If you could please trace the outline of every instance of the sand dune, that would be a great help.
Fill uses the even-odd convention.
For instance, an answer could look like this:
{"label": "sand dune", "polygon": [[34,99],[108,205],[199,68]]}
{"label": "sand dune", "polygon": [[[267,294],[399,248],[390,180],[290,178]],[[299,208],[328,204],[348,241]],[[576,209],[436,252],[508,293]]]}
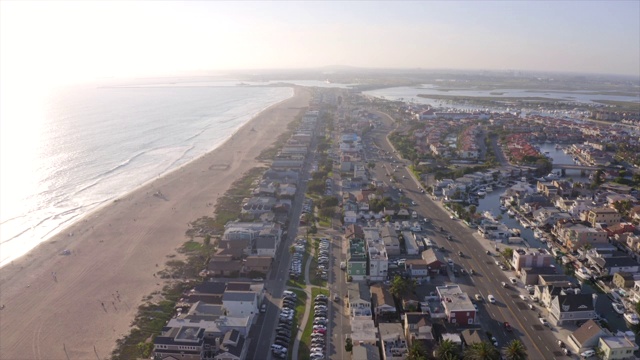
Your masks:
{"label": "sand dune", "polygon": [[[0,312],[0,359],[103,359],[110,355],[117,339],[128,333],[135,314],[144,297],[161,288],[163,284],[153,274],[161,269],[170,254],[186,240],[187,223],[205,215],[213,215],[213,204],[242,173],[258,165],[254,158],[265,148],[269,147],[290,121],[310,102],[310,91],[298,88],[293,97],[267,109],[237,132],[231,139],[217,149],[173,172],[152,182],[93,213],[27,255],[0,269],[0,303],[6,305]],[[70,255],[59,255],[63,249],[70,249]]]}

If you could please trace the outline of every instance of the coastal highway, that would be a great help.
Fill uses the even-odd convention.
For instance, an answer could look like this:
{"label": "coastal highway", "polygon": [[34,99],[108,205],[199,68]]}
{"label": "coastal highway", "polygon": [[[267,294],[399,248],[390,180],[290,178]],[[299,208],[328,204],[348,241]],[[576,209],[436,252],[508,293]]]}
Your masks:
{"label": "coastal highway", "polygon": [[[495,264],[495,258],[486,254],[486,249],[473,235],[472,229],[468,228],[458,221],[450,219],[450,215],[446,212],[428,196],[420,192],[420,187],[406,167],[402,166],[394,174],[398,181],[394,185],[403,190],[403,194],[417,204],[413,207],[420,215],[431,219],[431,225],[426,230],[426,235],[439,245],[445,247],[447,257],[452,258],[457,268],[473,269],[478,274],[471,276],[463,276],[453,279],[472,297],[478,292],[485,300],[490,293],[496,298],[496,305],[485,302],[479,306],[479,315],[484,328],[492,333],[497,338],[500,348],[513,339],[519,338],[526,347],[530,359],[545,359],[560,358],[564,356],[556,344],[555,329],[543,326],[538,319],[538,311],[544,312],[537,306],[536,311],[531,309],[517,296],[525,290],[518,291],[511,286],[506,289],[501,286],[502,281],[509,283],[508,276],[513,276],[502,271]],[[392,160],[378,159],[374,171],[378,179],[383,179],[388,183],[386,171],[394,165],[407,163],[394,155],[394,150],[386,139],[386,134],[381,131],[373,132],[374,142],[379,148],[392,154]],[[511,324],[513,332],[504,331],[503,325],[505,321]],[[448,234],[454,238],[451,242],[445,238]],[[464,254],[462,258],[457,255],[460,250]],[[440,227],[444,228],[445,232],[439,232]]]}

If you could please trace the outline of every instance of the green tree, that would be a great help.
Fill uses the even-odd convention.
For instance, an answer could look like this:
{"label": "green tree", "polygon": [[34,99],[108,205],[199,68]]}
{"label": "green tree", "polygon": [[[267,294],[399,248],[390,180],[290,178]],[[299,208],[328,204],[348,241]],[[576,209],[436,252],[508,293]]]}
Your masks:
{"label": "green tree", "polygon": [[513,255],[513,249],[508,247],[503,250],[502,255],[507,259],[512,259]]}
{"label": "green tree", "polygon": [[209,247],[209,246],[211,242],[211,236],[207,234],[204,239],[203,242],[203,243],[205,247]]}
{"label": "green tree", "polygon": [[476,213],[477,209],[478,208],[474,205],[470,205],[468,211],[469,214],[474,215]]}
{"label": "green tree", "polygon": [[345,349],[347,352],[351,352],[353,349],[353,343],[351,338],[347,338],[345,342]]}
{"label": "green tree", "polygon": [[506,360],[524,360],[529,359],[524,345],[520,340],[516,339],[508,343],[503,349],[503,353]]}
{"label": "green tree", "polygon": [[437,347],[435,351],[437,359],[446,360],[458,360],[460,357],[460,351],[457,345],[448,339],[441,342]]}
{"label": "green tree", "polygon": [[290,246],[289,251],[292,256],[296,251],[295,246],[291,245],[293,246]]}
{"label": "green tree", "polygon": [[426,351],[423,346],[421,342],[417,340],[414,340],[408,350],[408,354],[407,355],[406,360],[427,360]]}
{"label": "green tree", "polygon": [[396,297],[400,297],[407,292],[408,288],[407,283],[402,277],[396,275],[393,280],[389,289],[390,293]]}
{"label": "green tree", "polygon": [[500,359],[500,353],[498,349],[491,344],[487,342],[481,342],[479,343],[475,343],[465,349],[463,357],[466,360],[496,360]]}
{"label": "green tree", "polygon": [[367,164],[368,168],[373,169],[375,168],[376,164],[376,163],[372,161]]}

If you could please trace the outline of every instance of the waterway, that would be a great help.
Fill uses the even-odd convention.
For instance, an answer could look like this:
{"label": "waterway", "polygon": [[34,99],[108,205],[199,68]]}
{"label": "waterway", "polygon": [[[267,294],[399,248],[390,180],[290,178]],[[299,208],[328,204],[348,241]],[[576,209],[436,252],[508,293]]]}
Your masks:
{"label": "waterway", "polygon": [[[523,227],[517,219],[508,216],[506,212],[501,212],[499,208],[500,206],[500,196],[505,192],[507,188],[494,188],[494,191],[488,194],[482,199],[480,199],[477,209],[478,214],[489,210],[494,216],[502,215],[501,221],[511,229],[519,229],[521,236],[532,248],[546,248],[546,245],[535,238],[533,230]],[[574,163],[572,156],[559,149],[555,150],[555,144],[545,143],[537,145],[541,152],[551,158],[554,163],[563,164],[570,164]],[[588,178],[582,175],[580,170],[566,170],[565,179],[572,178],[574,182],[589,182]],[[553,171],[558,173],[558,170]]]}

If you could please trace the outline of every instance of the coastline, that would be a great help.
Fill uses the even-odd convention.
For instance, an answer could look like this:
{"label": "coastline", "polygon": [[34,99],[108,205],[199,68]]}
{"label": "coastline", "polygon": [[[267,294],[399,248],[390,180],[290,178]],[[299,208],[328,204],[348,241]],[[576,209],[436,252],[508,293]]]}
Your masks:
{"label": "coastline", "polygon": [[[167,257],[186,241],[187,223],[206,215],[213,215],[213,205],[235,180],[248,170],[262,163],[255,160],[262,150],[269,147],[291,120],[310,103],[310,90],[294,86],[294,95],[265,109],[235,132],[217,148],[169,173],[154,180],[94,211],[21,257],[0,268],[0,304],[6,306],[0,312],[0,359],[66,359],[105,358],[110,356],[117,340],[130,332],[130,324],[145,296],[161,289],[166,283],[153,275],[164,267]],[[65,249],[71,250],[69,255],[59,255]],[[163,196],[154,196],[159,190]]]}

